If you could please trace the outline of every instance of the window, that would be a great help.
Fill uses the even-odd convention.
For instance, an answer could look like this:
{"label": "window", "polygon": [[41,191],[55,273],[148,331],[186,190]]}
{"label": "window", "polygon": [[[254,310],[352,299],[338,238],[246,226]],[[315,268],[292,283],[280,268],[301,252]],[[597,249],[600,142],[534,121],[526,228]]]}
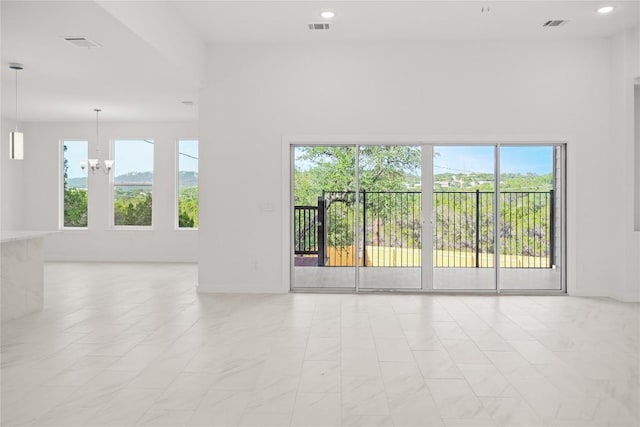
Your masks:
{"label": "window", "polygon": [[634,170],[635,178],[634,182],[635,187],[634,216],[634,231],[640,231],[640,78],[637,78],[634,90],[635,97],[634,102],[634,127],[635,135],[634,139],[635,149]]}
{"label": "window", "polygon": [[179,140],[177,150],[178,163],[177,190],[177,218],[178,228],[188,229],[198,228],[198,157],[198,140]]}
{"label": "window", "polygon": [[114,226],[127,226],[150,227],[152,223],[152,199],[154,142],[150,140],[116,140],[113,144],[114,157],[113,188]]}
{"label": "window", "polygon": [[63,147],[63,169],[62,226],[66,228],[86,228],[88,225],[88,194],[87,177],[80,167],[80,162],[87,159],[88,155],[88,141],[64,141],[62,145]]}

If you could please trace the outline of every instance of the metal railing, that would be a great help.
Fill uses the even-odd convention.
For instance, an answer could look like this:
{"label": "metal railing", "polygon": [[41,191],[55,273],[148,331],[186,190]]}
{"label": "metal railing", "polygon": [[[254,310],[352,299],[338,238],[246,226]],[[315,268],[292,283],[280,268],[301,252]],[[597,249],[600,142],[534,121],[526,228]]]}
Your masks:
{"label": "metal railing", "polygon": [[317,206],[312,206],[298,205],[294,206],[294,251],[295,255],[316,255],[317,261],[312,265],[321,266],[325,266],[326,254],[326,228],[325,216],[327,212],[325,197],[319,197]]}
{"label": "metal railing", "polygon": [[[359,192],[359,203],[356,208],[356,194],[352,191],[341,192],[325,191],[318,199],[318,206],[294,206],[294,238],[296,255],[317,255],[317,265],[391,267],[419,267],[421,263],[422,237],[421,232],[421,192]],[[480,268],[494,266],[496,253],[494,222],[495,192],[474,191],[470,192],[433,192],[433,243],[432,241],[434,267]],[[501,268],[551,268],[554,262],[554,196],[551,192],[500,192],[499,228]],[[356,242],[356,213],[358,217],[360,241]]]}
{"label": "metal railing", "polygon": [[361,209],[362,244],[364,255],[361,259],[361,266],[410,267],[417,267],[421,265],[421,235],[422,231],[421,222],[421,192],[370,192],[362,191],[360,195]]}
{"label": "metal railing", "polygon": [[451,267],[488,267],[493,256],[494,249],[493,192],[434,192],[434,199],[434,266]]}
{"label": "metal railing", "polygon": [[294,251],[296,255],[317,255],[318,253],[317,231],[318,227],[317,220],[318,206],[308,206],[296,205],[294,208],[294,227],[295,233],[294,242],[295,246]]}
{"label": "metal railing", "polygon": [[500,267],[505,268],[553,268],[555,263],[555,197],[554,190],[547,192],[500,192],[500,228],[499,232],[501,260]]}

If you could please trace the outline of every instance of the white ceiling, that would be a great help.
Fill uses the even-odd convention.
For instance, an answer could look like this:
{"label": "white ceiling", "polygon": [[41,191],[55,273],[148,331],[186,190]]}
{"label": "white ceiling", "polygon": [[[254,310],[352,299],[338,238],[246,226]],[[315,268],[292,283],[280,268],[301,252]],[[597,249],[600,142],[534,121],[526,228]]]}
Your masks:
{"label": "white ceiling", "polygon": [[[455,40],[551,40],[607,37],[638,24],[640,20],[640,0],[608,2],[600,1],[338,1],[168,1],[13,1],[2,0],[1,5],[2,117],[14,118],[15,73],[8,67],[9,62],[22,62],[26,68],[19,72],[19,116],[21,121],[94,121],[93,107],[103,108],[101,119],[107,121],[178,120],[197,120],[197,93],[203,83],[198,76],[204,72],[204,44],[233,43],[323,43]],[[80,49],[67,45],[62,36],[87,36],[103,45],[100,49]],[[327,8],[336,12],[329,31],[309,31],[307,24],[325,21],[318,14]],[[603,3],[616,5],[616,10],[610,15],[600,16],[594,12]],[[567,19],[568,23],[560,28],[543,28],[541,24],[550,19]],[[196,107],[183,106],[181,101],[196,101]]]}
{"label": "white ceiling", "polygon": [[[184,78],[180,74],[180,69],[145,40],[93,1],[78,1],[60,2],[2,1],[2,115],[13,119],[15,100],[15,72],[8,67],[9,62],[24,63],[24,70],[18,72],[19,96],[19,117],[21,121],[95,121],[94,108],[102,108],[101,120],[115,120],[139,121],[144,120],[197,120],[197,108],[183,106],[180,101],[197,100],[198,83]],[[97,49],[76,48],[68,44],[62,37],[82,35],[90,38],[104,46]]]}
{"label": "white ceiling", "polygon": [[[249,43],[349,41],[360,42],[383,41],[462,40],[498,40],[590,38],[606,37],[637,24],[640,17],[640,1],[474,1],[353,1],[226,1],[222,2],[182,1],[172,3],[173,7],[192,25],[207,43]],[[330,22],[331,28],[328,32],[308,31],[308,23]],[[608,16],[597,15],[596,8],[603,4],[616,5],[616,10]],[[546,21],[556,19],[570,20],[565,26],[556,28],[542,28]],[[325,10],[335,11],[336,15],[331,21],[321,18],[320,13]]]}

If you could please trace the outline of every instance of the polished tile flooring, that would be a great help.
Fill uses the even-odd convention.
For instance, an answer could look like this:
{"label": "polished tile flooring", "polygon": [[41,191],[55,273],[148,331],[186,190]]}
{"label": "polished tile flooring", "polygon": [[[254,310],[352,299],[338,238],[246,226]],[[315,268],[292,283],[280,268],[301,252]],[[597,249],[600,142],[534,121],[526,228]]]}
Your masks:
{"label": "polished tile flooring", "polygon": [[640,422],[639,363],[640,306],[604,299],[540,296],[349,295],[303,294],[261,295],[198,295],[195,291],[197,272],[195,265],[47,263],[45,311],[2,325],[1,417],[3,426],[131,426],[543,426],[638,426]]}

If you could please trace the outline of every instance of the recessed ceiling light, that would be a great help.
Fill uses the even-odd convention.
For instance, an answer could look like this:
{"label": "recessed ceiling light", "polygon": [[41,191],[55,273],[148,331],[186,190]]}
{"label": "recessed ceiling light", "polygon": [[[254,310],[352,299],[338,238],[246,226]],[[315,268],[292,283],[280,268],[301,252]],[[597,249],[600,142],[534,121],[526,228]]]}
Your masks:
{"label": "recessed ceiling light", "polygon": [[326,19],[330,19],[334,17],[335,17],[335,13],[332,11],[324,11],[320,14],[321,16],[321,17]]}
{"label": "recessed ceiling light", "polygon": [[613,11],[616,8],[613,6],[604,6],[599,8],[595,11],[600,14],[607,14]]}

